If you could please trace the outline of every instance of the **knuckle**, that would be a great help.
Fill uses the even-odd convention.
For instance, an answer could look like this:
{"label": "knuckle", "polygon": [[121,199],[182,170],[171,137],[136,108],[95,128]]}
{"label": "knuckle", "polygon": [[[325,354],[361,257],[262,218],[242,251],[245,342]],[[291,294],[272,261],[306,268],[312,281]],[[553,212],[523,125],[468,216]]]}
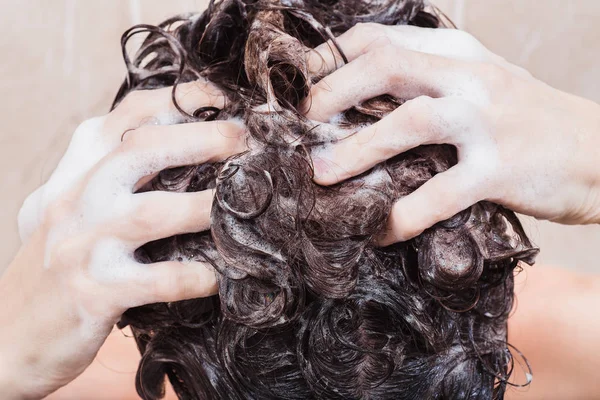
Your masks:
{"label": "knuckle", "polygon": [[78,272],[73,271],[72,273],[66,275],[65,280],[68,288],[73,298],[81,299],[88,296],[95,291],[93,289],[95,283],[91,277],[90,271]]}
{"label": "knuckle", "polygon": [[434,106],[434,99],[429,96],[423,95],[415,98],[406,102],[405,106],[408,105],[413,112],[417,112],[430,111]]}
{"label": "knuckle", "polygon": [[72,140],[73,142],[77,141],[81,141],[98,132],[101,125],[100,122],[102,122],[102,117],[94,117],[96,118],[91,118],[81,122],[75,130],[72,136]]}
{"label": "knuckle", "polygon": [[219,121],[219,124],[223,123],[223,125],[219,125],[218,130],[222,134],[218,137],[224,150],[226,150],[226,153],[235,152],[241,152],[247,150],[247,144],[246,140],[247,136],[247,132],[244,127],[237,124],[233,122],[227,122]]}
{"label": "knuckle", "polygon": [[434,99],[428,96],[420,96],[406,102],[402,107],[404,107],[406,112],[408,112],[415,122],[421,122],[425,121],[429,119],[428,117],[435,108]]}
{"label": "knuckle", "polygon": [[47,209],[44,215],[44,222],[46,226],[50,227],[55,226],[65,221],[68,217],[70,213],[74,206],[71,201],[67,199],[62,198],[53,202]]}
{"label": "knuckle", "polygon": [[79,238],[66,238],[61,240],[60,240],[52,246],[51,255],[50,259],[53,267],[57,267],[61,268],[66,267],[74,271],[78,269],[74,268],[81,264],[81,253],[80,248],[81,244]]}
{"label": "knuckle", "polygon": [[483,124],[479,123],[480,115],[479,109],[470,102],[458,97],[456,98],[448,98],[440,99],[440,105],[439,109],[442,110],[443,115],[439,117],[447,124],[452,124],[456,128],[456,124],[460,124],[460,131],[469,132],[475,129],[480,130]]}
{"label": "knuckle", "polygon": [[389,36],[389,29],[385,25],[372,22],[362,22],[357,24],[351,29],[352,33],[351,35],[353,39],[365,43],[372,47],[390,44],[391,40]]}
{"label": "knuckle", "polygon": [[484,91],[489,95],[505,89],[510,83],[510,75],[504,68],[492,63],[479,63],[474,66],[479,83],[483,86]]}
{"label": "knuckle", "polygon": [[122,137],[122,141],[121,146],[122,150],[126,152],[132,152],[143,148],[145,144],[153,141],[150,139],[155,133],[155,126],[143,126],[138,128],[129,130],[125,132]]}
{"label": "knuckle", "polygon": [[372,22],[361,22],[357,24],[352,28],[353,33],[366,37],[374,38],[383,34],[384,34],[383,25]]}
{"label": "knuckle", "polygon": [[435,114],[435,99],[428,96],[420,96],[408,101],[398,109],[404,111],[408,124],[415,133],[418,133],[430,135],[433,131],[433,118]]}
{"label": "knuckle", "polygon": [[528,70],[522,67],[512,64],[505,62],[505,65],[508,65],[511,71],[516,75],[526,80],[530,80],[534,77],[533,76]]}
{"label": "knuckle", "polygon": [[32,193],[27,196],[19,210],[17,219],[18,223],[18,229],[22,239],[25,241],[31,236],[34,230],[38,227],[41,222],[40,215],[46,211],[41,199],[44,186],[43,184],[42,186]]}
{"label": "knuckle", "polygon": [[218,127],[218,131],[221,132],[223,137],[230,138],[238,138],[242,136],[243,130],[243,126],[237,123],[230,121],[215,121]]}
{"label": "knuckle", "polygon": [[453,40],[456,45],[466,49],[473,50],[479,50],[484,46],[476,38],[469,33],[465,31],[456,29],[451,29],[453,30],[449,30],[450,34],[453,35]]}
{"label": "knuckle", "polygon": [[128,93],[121,101],[118,105],[116,109],[124,109],[130,111],[138,107],[142,104],[148,99],[148,95],[147,91],[141,90],[135,90]]}
{"label": "knuckle", "polygon": [[112,110],[108,115],[109,122],[115,125],[128,125],[128,121],[134,120],[138,118],[143,104],[147,103],[150,95],[148,90],[135,90],[128,93],[120,102],[115,109]]}

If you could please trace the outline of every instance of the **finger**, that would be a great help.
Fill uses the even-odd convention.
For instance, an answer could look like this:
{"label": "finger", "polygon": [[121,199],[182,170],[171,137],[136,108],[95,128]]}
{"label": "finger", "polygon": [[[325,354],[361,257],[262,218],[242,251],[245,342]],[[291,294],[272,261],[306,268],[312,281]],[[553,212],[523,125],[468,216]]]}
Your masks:
{"label": "finger", "polygon": [[[55,185],[63,186],[62,182],[71,181],[87,172],[103,158],[121,145],[122,141],[131,135],[133,131],[142,126],[165,125],[183,122],[185,119],[179,110],[177,110],[172,100],[172,87],[153,90],[140,90],[129,93],[115,109],[107,116],[84,121],[77,129],[66,153],[53,175],[63,176]],[[221,108],[224,104],[224,98],[215,86],[207,82],[198,81],[177,85],[176,97],[182,108],[190,113],[201,107],[213,107]],[[76,164],[81,168],[69,168]],[[138,188],[145,183],[141,182]]]}
{"label": "finger", "polygon": [[387,224],[387,229],[378,241],[378,245],[385,246],[396,242],[405,241],[418,235],[428,228],[439,222],[449,218],[479,201],[484,199],[485,183],[477,173],[475,167],[465,162],[456,165],[448,170],[433,177],[414,192],[396,202],[392,208]]}
{"label": "finger", "polygon": [[456,29],[436,28],[422,28],[414,26],[404,25],[389,26],[393,33],[389,35],[391,42],[395,45],[409,50],[436,55],[463,61],[482,62],[493,62],[503,60],[502,58],[491,52],[474,37],[468,33],[464,31]]}
{"label": "finger", "polygon": [[[509,63],[503,58],[490,51],[474,37],[468,33],[457,29],[433,28],[424,28],[406,25],[392,26],[374,23],[362,23],[355,26],[336,38],[337,43],[348,60],[351,61],[381,46],[391,46],[407,50],[424,53],[467,62],[490,62],[522,75],[531,76],[526,71]],[[336,47],[331,40],[314,48],[308,55],[308,68],[312,75],[327,75],[343,65],[343,60]]]}
{"label": "finger", "polygon": [[[361,23],[356,25],[336,38],[336,43],[342,50],[349,62],[380,46],[391,45],[413,51],[441,56],[459,60],[482,62],[503,60],[502,58],[489,51],[473,36],[463,31],[455,29],[433,28],[427,28],[405,25],[392,26],[374,23]],[[342,56],[331,40],[314,48],[308,55],[308,69],[313,74],[328,74],[343,65]]]}
{"label": "finger", "polygon": [[320,76],[328,75],[345,64],[338,47],[341,49],[348,62],[352,61],[372,50],[378,47],[388,45],[392,43],[388,35],[390,31],[386,25],[371,23],[359,23],[337,37],[334,44],[333,40],[329,40],[309,51],[307,57],[307,66],[310,74]]}
{"label": "finger", "polygon": [[121,146],[115,151],[107,156],[98,166],[96,175],[93,179],[97,181],[103,181],[130,191],[142,178],[167,168],[221,161],[231,156],[247,150],[246,131],[242,124],[230,121],[212,121],[208,122],[190,123],[163,127],[157,126],[149,126],[140,128],[130,132],[126,136]]}
{"label": "finger", "polygon": [[141,264],[136,268],[140,269],[134,278],[136,293],[133,297],[138,305],[160,302],[169,302],[210,296],[217,293],[217,279],[214,270],[208,263],[194,262],[165,261],[152,264]]}
{"label": "finger", "polygon": [[[159,89],[149,90],[138,90],[130,92],[109,115],[105,124],[105,131],[119,138],[129,129],[135,129],[144,125],[169,125],[185,121],[185,116],[177,109],[173,100],[173,86]],[[213,83],[200,80],[177,85],[175,96],[177,103],[186,113],[191,114],[200,107],[211,107],[222,108],[225,102],[225,98],[220,90]]]}
{"label": "finger", "polygon": [[446,58],[405,50],[390,46],[384,46],[375,49],[344,66],[323,79],[313,86],[304,106],[308,118],[320,121],[328,121],[341,112],[372,98],[385,94],[408,100],[422,95],[437,97],[459,95],[463,92],[468,78],[468,69],[462,69],[460,63]]}
{"label": "finger", "polygon": [[210,214],[213,196],[212,189],[199,192],[181,193],[156,191],[132,195],[131,207],[122,211],[116,222],[107,228],[114,234],[131,245],[134,249],[150,241],[181,234],[199,232],[210,228]]}
{"label": "finger", "polygon": [[438,28],[423,28],[407,25],[399,25],[388,27],[395,32],[389,36],[393,45],[409,50],[435,55],[467,62],[484,63],[489,63],[494,64],[525,78],[531,78],[531,74],[524,69],[508,62],[503,57],[496,54],[485,47],[477,38],[466,32],[458,29]]}
{"label": "finger", "polygon": [[470,132],[478,129],[479,123],[477,119],[478,111],[469,103],[460,99],[419,97],[407,102],[379,121],[331,145],[312,152],[313,163],[316,182],[323,185],[330,185],[361,173],[381,162],[405,151],[420,145],[433,144],[449,144],[460,145],[464,137],[468,137]]}

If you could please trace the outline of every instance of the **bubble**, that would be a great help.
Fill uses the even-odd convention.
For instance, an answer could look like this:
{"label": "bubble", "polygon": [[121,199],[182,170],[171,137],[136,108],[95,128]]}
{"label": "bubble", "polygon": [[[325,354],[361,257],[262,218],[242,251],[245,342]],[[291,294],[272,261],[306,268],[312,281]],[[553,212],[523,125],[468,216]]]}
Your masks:
{"label": "bubble", "polygon": [[262,171],[232,163],[228,163],[219,176],[219,184],[217,185],[216,198],[222,208],[239,218],[247,219],[256,217],[264,212],[270,204],[273,193],[273,185],[271,176],[269,172],[265,170]]}
{"label": "bubble", "polygon": [[45,186],[42,202],[44,209],[61,194],[72,186],[76,182],[80,180],[83,176],[107,154],[113,149],[117,147],[117,140],[110,140],[102,134],[102,128],[106,119],[105,117],[97,117],[85,121],[77,128],[65,153],[52,175]]}
{"label": "bubble", "polygon": [[18,214],[18,225],[19,235],[22,242],[25,243],[31,236],[40,223],[42,218],[42,201],[44,186],[38,188],[26,198]]}
{"label": "bubble", "polygon": [[109,237],[96,242],[91,253],[88,269],[91,277],[98,282],[109,283],[119,282],[136,277],[138,275],[143,273],[143,269],[133,268],[135,261],[130,248],[120,240],[115,237]]}

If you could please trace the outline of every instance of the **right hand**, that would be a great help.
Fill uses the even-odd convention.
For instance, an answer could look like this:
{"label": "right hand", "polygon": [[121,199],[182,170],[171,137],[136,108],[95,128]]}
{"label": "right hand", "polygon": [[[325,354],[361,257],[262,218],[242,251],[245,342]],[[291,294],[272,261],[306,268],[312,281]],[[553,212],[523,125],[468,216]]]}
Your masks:
{"label": "right hand", "polygon": [[[173,235],[209,229],[212,194],[210,190],[194,193],[149,192],[135,193],[135,189],[159,171],[171,167],[221,161],[246,149],[245,130],[239,123],[224,121],[191,123],[168,126],[146,126],[144,122],[176,123],[180,115],[171,104],[171,88],[133,92],[108,116],[86,121],[78,128],[64,157],[49,181],[26,201],[19,218],[24,245],[0,279],[2,302],[0,306],[0,384],[4,398],[41,398],[74,379],[89,365],[114,325],[126,309],[150,303],[168,302],[216,294],[216,278],[213,270],[205,263],[172,261],[144,264],[135,262],[133,250],[148,242]],[[202,83],[180,85],[177,91],[180,105],[189,112],[201,106],[223,106],[223,98],[212,85]]]}
{"label": "right hand", "polygon": [[336,39],[350,62],[343,66],[333,45],[329,42],[315,48],[309,55],[309,70],[326,76],[313,87],[304,107],[310,119],[325,121],[362,102],[384,94],[407,100],[404,104],[377,122],[334,144],[314,158],[315,182],[330,185],[359,174],[387,159],[417,146],[431,144],[453,144],[458,150],[458,164],[429,180],[414,192],[398,200],[391,211],[384,244],[410,239],[436,223],[448,218],[481,200],[489,200],[521,213],[558,222],[573,224],[600,223],[600,105],[559,91],[532,77],[529,73],[494,54],[466,32],[450,29],[430,29],[411,26],[390,26],[371,23],[357,25]]}

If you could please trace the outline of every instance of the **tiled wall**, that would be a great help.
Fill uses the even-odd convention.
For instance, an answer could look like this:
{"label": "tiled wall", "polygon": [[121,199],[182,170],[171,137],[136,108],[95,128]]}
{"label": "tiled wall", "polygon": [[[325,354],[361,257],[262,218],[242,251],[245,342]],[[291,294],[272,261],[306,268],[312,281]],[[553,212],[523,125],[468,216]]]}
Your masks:
{"label": "tiled wall", "polygon": [[[119,45],[120,34],[131,25],[139,22],[156,23],[176,13],[203,9],[206,0],[52,0],[3,1],[0,19],[0,128],[0,187],[2,191],[0,198],[0,269],[9,262],[19,245],[16,227],[16,214],[25,196],[47,178],[66,147],[71,134],[80,121],[106,112],[124,74]],[[437,0],[437,4],[462,28],[474,34],[492,50],[529,69],[536,76],[559,88],[600,102],[600,2],[593,0],[562,1],[552,0]],[[542,250],[541,262],[600,271],[592,245],[600,242],[600,226],[584,227],[563,227],[548,223],[527,221],[530,233]]]}

